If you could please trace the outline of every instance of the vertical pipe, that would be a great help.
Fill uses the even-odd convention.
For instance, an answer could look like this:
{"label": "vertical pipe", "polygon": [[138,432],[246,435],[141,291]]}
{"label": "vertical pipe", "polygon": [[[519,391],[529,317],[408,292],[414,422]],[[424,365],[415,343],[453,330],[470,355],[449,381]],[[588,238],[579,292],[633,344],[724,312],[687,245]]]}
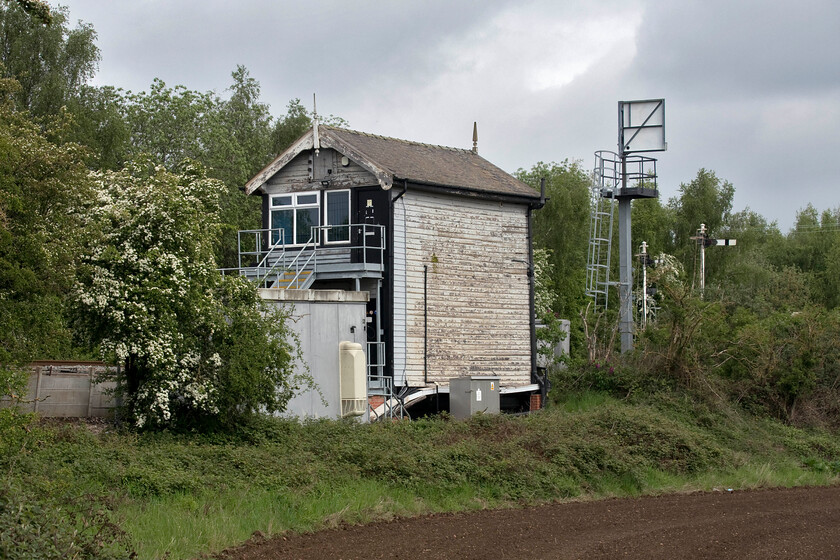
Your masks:
{"label": "vertical pipe", "polygon": [[633,349],[633,324],[632,301],[632,257],[631,234],[631,198],[622,196],[619,200],[619,262],[620,270],[619,293],[619,303],[620,307],[619,326],[621,341],[621,352],[625,353]]}
{"label": "vertical pipe", "polygon": [[424,360],[424,384],[428,386],[428,314],[427,295],[428,273],[428,265],[424,265],[424,287],[423,285],[424,293],[424,354],[423,358]]}
{"label": "vertical pipe", "polygon": [[626,196],[627,182],[627,156],[624,135],[624,102],[618,102],[619,155],[621,166],[621,196],[619,200],[619,328],[621,344],[621,352],[625,353],[633,349],[632,285],[632,258],[631,235],[631,198]]}
{"label": "vertical pipe", "polygon": [[537,378],[537,353],[536,330],[535,289],[533,248],[532,239],[532,209],[528,206],[527,213],[527,219],[528,254],[527,271],[529,290],[529,321],[531,362],[530,366],[531,370],[531,380],[541,385],[541,393],[544,400],[545,398],[545,382]]}
{"label": "vertical pipe", "polygon": [[[394,337],[396,308],[395,310],[396,287],[395,262],[395,219],[396,201],[403,197],[407,191],[407,180],[403,180],[403,190],[390,200],[390,210],[386,242],[387,260],[386,274],[388,275],[388,295],[387,310],[388,318],[385,349],[386,361],[390,360],[391,365],[395,362],[395,342]],[[404,265],[403,270],[403,318],[407,317],[407,304],[406,299],[407,271]],[[406,378],[405,349],[402,354],[404,359],[400,382],[404,383]],[[392,367],[391,372],[393,386],[397,386],[397,375],[396,368]],[[407,348],[406,336],[404,331],[403,336],[403,347]],[[405,239],[405,218],[403,214],[403,239]],[[403,201],[403,210],[405,207],[405,201]]]}
{"label": "vertical pipe", "polygon": [[704,295],[705,281],[705,249],[706,227],[704,223],[701,223],[699,232],[700,256],[700,281],[699,285],[700,289],[700,299],[702,300]]}
{"label": "vertical pipe", "polygon": [[547,398],[548,382],[547,374],[540,380],[537,368],[538,349],[536,335],[535,275],[533,244],[533,210],[543,208],[546,202],[545,189],[545,177],[540,178],[540,196],[539,203],[534,206],[528,205],[526,220],[527,226],[528,260],[529,304],[529,316],[531,363],[531,380],[540,386],[541,403],[545,403]]}
{"label": "vertical pipe", "polygon": [[376,303],[376,310],[375,308],[376,318],[375,324],[376,332],[376,352],[378,368],[377,369],[377,375],[381,377],[384,375],[383,366],[384,368],[384,353],[382,350],[382,341],[381,308],[382,281],[381,278],[377,280]]}
{"label": "vertical pipe", "polygon": [[88,397],[86,417],[91,417],[93,396],[94,386],[94,381],[93,366],[89,366],[88,369],[89,393]]}
{"label": "vertical pipe", "polygon": [[642,309],[642,329],[646,328],[646,322],[648,313],[647,300],[647,276],[646,272],[647,264],[647,242],[642,242],[640,251],[641,255],[641,260],[640,264],[642,272],[642,300],[643,304]]}
{"label": "vertical pipe", "polygon": [[[40,399],[41,375],[42,366],[35,366],[37,378],[36,379],[35,396],[33,406],[33,412],[37,412]],[[49,366],[51,370],[53,366]]]}

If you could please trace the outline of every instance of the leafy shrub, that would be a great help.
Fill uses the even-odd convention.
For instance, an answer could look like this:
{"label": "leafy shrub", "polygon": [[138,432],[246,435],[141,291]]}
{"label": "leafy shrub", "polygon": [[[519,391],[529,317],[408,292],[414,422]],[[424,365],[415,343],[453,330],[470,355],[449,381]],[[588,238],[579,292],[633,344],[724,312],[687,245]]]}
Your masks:
{"label": "leafy shrub", "polygon": [[[736,397],[751,408],[765,411],[785,420],[794,421],[803,416],[797,413],[803,400],[807,411],[809,400],[815,398],[821,403],[827,396],[831,402],[837,395],[837,382],[840,377],[840,350],[835,343],[840,336],[840,319],[837,314],[814,309],[793,313],[782,312],[744,323],[733,334],[733,343],[726,349],[727,367],[721,371],[734,381],[738,392]],[[822,417],[838,411],[826,401]],[[840,417],[835,417],[833,423],[840,422]]]}
{"label": "leafy shrub", "polygon": [[83,558],[93,560],[113,560],[129,557],[128,537],[110,521],[106,510],[94,501],[78,501],[70,504],[66,502],[58,504],[26,493],[11,484],[4,484],[0,489],[0,558],[11,560],[47,560],[73,558]]}
{"label": "leafy shrub", "polygon": [[23,443],[26,433],[27,427],[31,422],[33,418],[32,414],[23,413],[17,409],[16,405],[25,393],[28,373],[25,369],[0,365],[0,399],[8,399],[0,409],[0,465],[5,464],[6,460],[13,458]]}

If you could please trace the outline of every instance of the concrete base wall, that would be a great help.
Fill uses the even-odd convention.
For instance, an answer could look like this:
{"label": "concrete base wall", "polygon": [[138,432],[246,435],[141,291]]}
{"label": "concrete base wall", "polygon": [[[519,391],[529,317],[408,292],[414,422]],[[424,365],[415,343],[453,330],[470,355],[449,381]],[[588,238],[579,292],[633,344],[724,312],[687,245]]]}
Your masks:
{"label": "concrete base wall", "polygon": [[[105,364],[97,362],[37,362],[31,366],[31,371],[25,400],[18,403],[18,409],[27,412],[36,412],[43,417],[105,417],[110,415],[115,405],[112,393],[115,388],[115,382],[96,383],[97,377],[105,373],[108,368]],[[0,406],[10,406],[10,399],[1,399]]]}
{"label": "concrete base wall", "polygon": [[[343,341],[357,342],[366,347],[366,305],[369,298],[368,292],[349,292],[337,290],[280,290],[262,289],[260,294],[263,299],[275,305],[290,308],[292,316],[290,326],[300,339],[303,359],[321,392],[309,390],[292,398],[284,415],[301,418],[340,417],[341,409],[339,366],[339,344]],[[32,366],[26,401],[18,405],[23,411],[36,412],[45,417],[108,417],[115,405],[111,392],[115,387],[114,382],[96,383],[96,377],[105,372],[107,365],[96,362],[40,362]],[[0,406],[10,406],[10,400],[0,401]],[[360,420],[367,421],[366,413]]]}
{"label": "concrete base wall", "polygon": [[[560,358],[563,356],[569,356],[570,352],[570,321],[565,319],[560,319],[560,328],[565,333],[565,337],[554,347],[552,352],[549,352],[549,356],[544,355],[540,352],[537,358],[537,365],[540,367],[549,367],[555,362],[550,356],[553,353],[554,358]],[[541,351],[547,347],[547,343],[538,339],[538,344]],[[538,322],[537,328],[545,328],[542,324]]]}
{"label": "concrete base wall", "polygon": [[[292,398],[284,415],[302,418],[339,418],[341,413],[339,366],[339,344],[343,341],[361,343],[364,348],[367,339],[365,329],[366,305],[369,298],[368,292],[350,292],[338,290],[285,290],[263,289],[259,292],[263,299],[275,305],[291,309],[290,327],[296,332],[300,340],[303,359],[321,392],[309,390]],[[366,414],[362,420],[368,419]]]}

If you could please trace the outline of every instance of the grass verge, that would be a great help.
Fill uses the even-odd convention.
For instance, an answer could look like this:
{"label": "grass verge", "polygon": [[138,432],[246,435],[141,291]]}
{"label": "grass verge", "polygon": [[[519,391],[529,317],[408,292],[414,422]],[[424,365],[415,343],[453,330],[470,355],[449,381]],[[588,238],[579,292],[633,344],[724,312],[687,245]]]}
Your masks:
{"label": "grass verge", "polygon": [[673,393],[630,402],[591,391],[567,395],[551,408],[528,417],[478,416],[463,422],[444,417],[391,424],[362,425],[334,421],[296,422],[262,419],[228,436],[105,433],[96,436],[80,425],[41,426],[5,467],[9,474],[7,485],[30,488],[33,495],[48,496],[58,509],[83,497],[99,504],[100,523],[121,529],[123,551],[134,549],[140,558],[194,558],[244,541],[257,531],[267,536],[287,531],[308,531],[345,523],[360,523],[426,513],[508,507],[553,501],[720,489],[835,484],[840,472],[840,442],[832,432],[793,428],[771,420],[749,416],[727,406],[710,406]]}

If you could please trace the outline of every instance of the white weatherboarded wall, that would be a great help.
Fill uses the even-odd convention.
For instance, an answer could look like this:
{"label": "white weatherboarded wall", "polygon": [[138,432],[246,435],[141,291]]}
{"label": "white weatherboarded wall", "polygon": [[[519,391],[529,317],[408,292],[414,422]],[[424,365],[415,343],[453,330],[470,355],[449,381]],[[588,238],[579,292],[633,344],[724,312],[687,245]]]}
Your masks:
{"label": "white weatherboarded wall", "polygon": [[[448,383],[449,378],[473,375],[498,375],[504,387],[530,384],[531,359],[528,267],[527,206],[410,190],[395,206],[394,257],[394,361],[395,383],[415,387],[424,386],[424,338],[426,342],[427,374],[429,383]],[[424,303],[424,264],[427,268],[427,299]]]}

